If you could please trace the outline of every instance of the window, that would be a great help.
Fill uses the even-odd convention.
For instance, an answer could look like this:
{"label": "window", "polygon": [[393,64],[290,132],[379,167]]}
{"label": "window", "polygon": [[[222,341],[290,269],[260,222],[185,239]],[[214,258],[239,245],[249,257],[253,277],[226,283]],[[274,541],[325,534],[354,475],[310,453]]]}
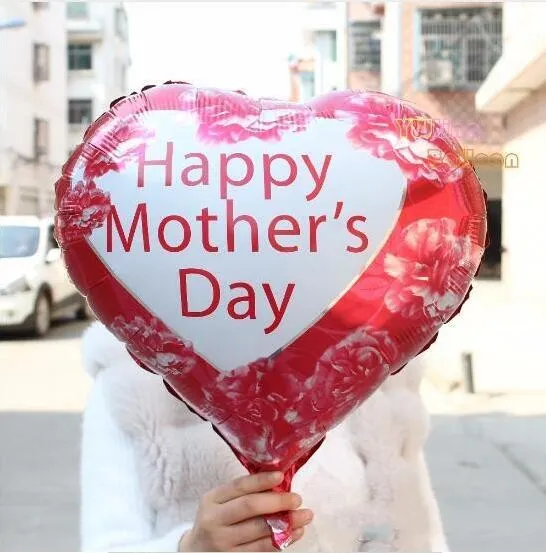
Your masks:
{"label": "window", "polygon": [[501,277],[501,264],[503,248],[502,245],[502,199],[487,199],[487,220],[489,240],[489,245],[486,249],[482,259],[482,264],[477,278],[484,280],[499,280]]}
{"label": "window", "polygon": [[126,94],[127,90],[127,65],[121,60],[116,63],[117,82],[119,90],[121,94]]}
{"label": "window", "polygon": [[48,155],[49,151],[49,122],[44,119],[38,119],[37,117],[34,121],[34,156],[36,160],[40,160]]}
{"label": "window", "polygon": [[324,60],[335,61],[337,60],[337,35],[336,31],[316,31],[314,34],[314,40],[316,49]]}
{"label": "window", "polygon": [[379,20],[372,20],[370,21],[364,21],[352,22],[349,29],[350,37],[350,65],[352,70],[360,71],[379,72],[381,65],[381,42],[378,35],[381,29],[381,24]]}
{"label": "window", "polygon": [[117,7],[115,11],[115,29],[117,36],[123,40],[127,40],[127,21],[125,9],[121,7]]}
{"label": "window", "polygon": [[92,69],[92,45],[83,43],[73,43],[68,45],[68,70],[88,70]]}
{"label": "window", "polygon": [[72,19],[84,19],[88,17],[89,13],[88,2],[81,2],[69,1],[66,5],[66,10],[67,18]]}
{"label": "window", "polygon": [[0,258],[22,258],[34,256],[38,250],[40,237],[40,229],[36,226],[14,226],[2,225],[0,228]]}
{"label": "window", "polygon": [[471,8],[421,9],[420,67],[421,80],[427,88],[446,87],[458,89],[475,90],[480,86],[502,53],[502,8],[495,7]]}
{"label": "window", "polygon": [[301,100],[305,101],[309,100],[313,98],[315,94],[315,77],[313,72],[307,71],[300,73],[301,93]]}
{"label": "window", "polygon": [[33,77],[35,82],[40,82],[49,80],[49,66],[50,50],[48,45],[42,44],[34,44],[33,59]]}
{"label": "window", "polygon": [[93,121],[92,112],[92,99],[70,99],[68,106],[68,118],[69,124],[84,125],[88,125]]}

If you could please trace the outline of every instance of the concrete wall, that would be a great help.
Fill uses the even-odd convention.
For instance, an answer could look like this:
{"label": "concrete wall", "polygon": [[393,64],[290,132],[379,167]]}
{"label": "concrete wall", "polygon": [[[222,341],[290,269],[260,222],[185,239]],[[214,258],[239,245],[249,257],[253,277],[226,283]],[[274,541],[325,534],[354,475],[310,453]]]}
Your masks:
{"label": "concrete wall", "polygon": [[[381,72],[357,71],[353,70],[349,67],[347,78],[347,87],[354,90],[381,90]],[[378,20],[378,15],[374,13],[372,6],[364,2],[348,2],[347,5],[348,10],[347,17],[349,23],[355,21],[361,21]]]}
{"label": "concrete wall", "polygon": [[[47,9],[34,10],[30,1],[2,3],[0,18],[21,17],[28,23],[22,28],[0,31],[0,51],[2,103],[5,110],[4,129],[0,142],[1,171],[0,182],[3,210],[10,213],[21,212],[45,214],[52,210],[53,182],[58,178],[60,167],[65,160],[66,152],[66,63],[65,6],[59,2],[49,2]],[[49,81],[35,83],[33,76],[33,46],[35,42],[50,45],[50,64]],[[34,118],[43,118],[49,122],[49,152],[47,158],[39,162],[34,160]]]}
{"label": "concrete wall", "polygon": [[[129,49],[128,42],[117,36],[115,26],[115,9],[120,6],[120,2],[89,2],[89,16],[87,23],[90,29],[97,29],[101,31],[88,35],[96,37],[92,40],[93,48],[93,65],[91,70],[68,71],[68,99],[91,99],[93,103],[93,119],[97,118],[108,108],[111,101],[130,92],[122,78],[122,67],[129,67]],[[81,142],[86,126],[70,125],[69,130],[69,148],[71,149]],[[81,33],[69,32],[68,40],[72,43],[82,42],[87,43],[92,41],[87,38],[79,38]],[[78,26],[85,25],[85,21],[81,23],[77,21]]]}
{"label": "concrete wall", "polygon": [[514,299],[539,302],[543,305],[546,319],[546,288],[544,284],[544,276],[546,272],[546,258],[543,254],[546,229],[544,225],[546,200],[546,169],[544,164],[546,141],[546,86],[530,96],[507,115],[507,137],[506,148],[519,152],[520,164],[519,169],[505,172],[505,197],[506,207],[504,212],[505,240],[506,249],[505,262],[508,286]]}
{"label": "concrete wall", "polygon": [[[471,91],[432,91],[420,90],[416,83],[419,72],[418,60],[419,46],[417,42],[419,21],[418,16],[419,9],[426,7],[432,8],[464,6],[468,7],[468,3],[438,3],[411,1],[403,1],[402,5],[401,24],[402,29],[401,42],[402,47],[395,51],[401,51],[401,74],[399,95],[414,103],[431,117],[449,121],[463,129],[479,128],[481,132],[465,132],[457,137],[459,141],[474,148],[475,152],[491,153],[500,151],[501,145],[504,141],[502,117],[493,115],[483,114],[476,111],[474,103],[475,93]],[[395,54],[389,50],[393,64]],[[471,6],[481,5],[473,2]],[[391,9],[387,4],[387,10]],[[477,139],[471,139],[474,135]],[[396,45],[391,48],[396,49]]]}
{"label": "concrete wall", "polygon": [[503,37],[504,47],[512,50],[521,48],[526,49],[538,38],[546,37],[546,26],[544,22],[546,19],[546,5],[544,2],[522,1],[511,1],[503,3]]}
{"label": "concrete wall", "polygon": [[[466,351],[473,352],[475,383],[478,390],[493,392],[509,390],[546,391],[546,348],[543,343],[546,332],[546,290],[544,283],[546,260],[543,253],[546,236],[545,218],[546,192],[546,170],[544,164],[544,149],[546,145],[546,86],[531,94],[504,115],[503,151],[517,153],[520,167],[504,170],[502,186],[503,207],[502,242],[506,250],[503,256],[501,282],[478,282],[469,302],[458,317],[444,328],[437,343],[423,357],[429,368],[429,374],[444,381],[460,382],[462,375],[461,352]],[[504,6],[504,51],[511,58],[517,52],[527,52],[521,59],[531,59],[537,52],[534,47],[546,38],[546,4],[539,2],[506,2]]]}
{"label": "concrete wall", "polygon": [[355,90],[381,90],[381,74],[377,73],[361,71],[350,71],[348,77],[348,88]]}
{"label": "concrete wall", "polygon": [[386,93],[396,96],[401,96],[403,74],[402,71],[402,51],[403,47],[402,32],[402,19],[403,7],[402,2],[396,1],[385,2],[385,7],[383,19],[382,49],[381,80],[381,90]]}

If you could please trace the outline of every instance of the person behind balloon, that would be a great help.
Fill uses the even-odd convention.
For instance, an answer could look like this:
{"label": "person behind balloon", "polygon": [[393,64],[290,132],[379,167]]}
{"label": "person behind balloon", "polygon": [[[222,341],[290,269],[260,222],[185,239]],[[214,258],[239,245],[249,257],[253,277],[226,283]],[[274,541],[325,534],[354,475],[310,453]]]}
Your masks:
{"label": "person behind balloon", "polygon": [[81,467],[81,547],[83,551],[274,551],[269,529],[262,515],[291,510],[295,541],[290,551],[364,551],[447,550],[441,519],[422,450],[428,431],[428,417],[419,393],[422,369],[418,359],[387,380],[380,389],[340,425],[328,433],[325,442],[296,475],[292,493],[283,494],[270,491],[283,476],[274,474],[247,475],[225,442],[212,429],[167,392],[160,378],[137,367],[121,343],[98,322],[86,332],[83,341],[84,366],[94,380],[83,419],[83,437]]}

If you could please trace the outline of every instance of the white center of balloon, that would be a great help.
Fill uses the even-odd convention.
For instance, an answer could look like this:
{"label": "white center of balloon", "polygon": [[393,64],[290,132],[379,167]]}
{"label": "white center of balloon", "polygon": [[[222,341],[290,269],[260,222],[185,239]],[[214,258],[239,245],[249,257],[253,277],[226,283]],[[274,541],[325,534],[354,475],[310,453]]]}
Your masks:
{"label": "white center of balloon", "polygon": [[[285,132],[280,141],[266,141],[252,138],[233,144],[205,144],[198,139],[194,120],[169,111],[156,111],[141,115],[142,124],[155,130],[156,136],[146,146],[145,161],[166,160],[172,142],[172,164],[141,166],[142,186],[138,186],[139,160],[134,160],[118,173],[111,172],[96,180],[97,187],[109,193],[117,216],[93,232],[88,241],[117,280],[152,314],[183,339],[192,342],[196,351],[219,370],[226,371],[270,355],[290,344],[330,309],[371,263],[395,226],[405,195],[406,181],[395,162],[378,159],[362,149],[355,149],[347,139],[348,123],[334,120],[316,120],[302,133]],[[167,171],[172,170],[171,186],[166,186]],[[135,233],[129,242],[132,223]],[[82,176],[75,172],[74,183]]]}

